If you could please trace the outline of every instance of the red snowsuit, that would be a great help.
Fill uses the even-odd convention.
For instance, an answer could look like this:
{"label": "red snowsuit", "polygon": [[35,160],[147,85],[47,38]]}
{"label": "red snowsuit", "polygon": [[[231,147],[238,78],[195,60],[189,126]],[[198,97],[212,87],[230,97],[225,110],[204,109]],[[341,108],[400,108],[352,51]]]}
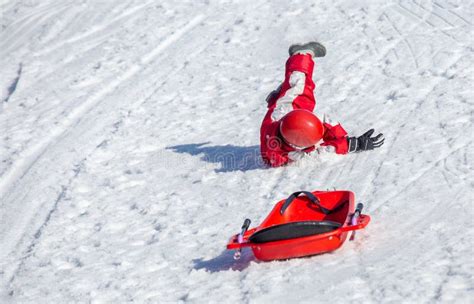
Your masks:
{"label": "red snowsuit", "polygon": [[[313,112],[315,105],[315,100],[313,92],[315,85],[312,79],[314,64],[311,54],[296,54],[287,59],[286,66],[285,79],[281,86],[280,90],[268,99],[268,110],[263,120],[260,131],[261,153],[263,160],[269,165],[273,167],[284,165],[291,161],[291,152],[297,150],[286,144],[281,135],[279,129],[279,119],[285,114],[294,109],[305,109]],[[323,123],[324,127],[323,141],[321,146],[334,146],[336,154],[345,154],[349,151],[346,137],[347,133],[340,124],[333,126],[328,123]],[[302,151],[308,153],[316,149],[315,145]],[[278,110],[279,118],[275,119],[276,110]]]}

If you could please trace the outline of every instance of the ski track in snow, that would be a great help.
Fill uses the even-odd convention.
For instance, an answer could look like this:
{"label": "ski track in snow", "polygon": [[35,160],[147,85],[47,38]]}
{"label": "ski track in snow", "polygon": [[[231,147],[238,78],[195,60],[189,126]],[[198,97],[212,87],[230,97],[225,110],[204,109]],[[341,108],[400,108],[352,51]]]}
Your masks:
{"label": "ski track in snow", "polygon": [[[47,149],[50,149],[68,129],[77,124],[80,119],[92,108],[96,106],[105,96],[114,90],[122,83],[129,80],[143,68],[137,65],[133,65],[114,81],[92,96],[78,107],[75,108],[60,124],[56,129],[51,130],[51,132],[38,143],[25,151],[22,152],[22,158],[14,163],[7,173],[3,174],[0,186],[0,197],[8,197],[9,188],[13,188],[13,192],[17,186],[16,184],[21,183],[22,179],[39,159],[46,153]],[[200,22],[205,17],[198,15],[187,24],[175,33],[171,35],[154,49],[142,57],[140,62],[144,65],[148,64],[153,60],[170,44],[177,40]],[[5,252],[9,252],[9,247],[13,245],[17,242],[13,235],[13,239],[7,235],[3,243]],[[15,234],[22,230],[21,226],[11,230]],[[28,218],[27,210],[22,210],[21,216]],[[2,216],[10,217],[8,214]]]}
{"label": "ski track in snow", "polygon": [[[143,67],[137,65],[133,65],[121,75],[113,82],[96,93],[78,107],[75,108],[63,121],[60,126],[52,130],[42,141],[22,152],[22,159],[12,164],[12,166],[7,172],[3,174],[0,183],[0,197],[3,197],[10,187],[12,182],[18,182],[31,166],[50,144],[57,140],[66,130],[76,123],[91,108],[97,105],[104,97],[115,89],[121,84],[136,75]],[[151,51],[143,56],[140,61],[143,65],[148,64],[160,54],[165,48],[178,39],[190,29],[194,27],[203,19],[203,15],[198,15],[178,31],[173,34]]]}
{"label": "ski track in snow", "polygon": [[[1,1],[0,61],[2,68],[0,108],[0,302],[205,302],[272,303],[276,302],[469,303],[474,291],[472,181],[472,24],[473,4],[457,1],[322,1],[318,3],[291,1],[284,3],[241,1],[185,1],[178,3],[133,1],[88,3],[51,0],[47,1]],[[322,153],[283,168],[265,169],[258,156],[258,128],[265,111],[265,95],[281,82],[288,44],[318,38],[327,45],[329,55],[316,61],[315,76],[318,114],[326,113],[355,135],[373,127],[385,134],[387,143],[377,151],[344,156]],[[238,262],[224,246],[247,216],[257,226],[278,200],[297,190],[333,189],[351,189],[373,219],[369,226],[336,252],[309,258],[267,263],[257,262],[248,250]]]}

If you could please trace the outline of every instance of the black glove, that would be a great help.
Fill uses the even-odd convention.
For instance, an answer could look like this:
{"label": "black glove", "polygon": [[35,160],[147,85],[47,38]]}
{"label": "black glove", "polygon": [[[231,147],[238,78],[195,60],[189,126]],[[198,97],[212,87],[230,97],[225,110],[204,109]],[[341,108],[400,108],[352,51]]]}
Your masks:
{"label": "black glove", "polygon": [[282,85],[280,84],[277,88],[268,94],[266,98],[266,102],[269,104],[275,100],[278,96],[280,93],[280,92]]}
{"label": "black glove", "polygon": [[350,153],[364,151],[368,150],[372,150],[379,147],[383,145],[384,141],[384,137],[382,133],[379,133],[376,137],[371,137],[374,132],[374,129],[371,129],[359,137],[347,137],[349,147],[348,152]]}

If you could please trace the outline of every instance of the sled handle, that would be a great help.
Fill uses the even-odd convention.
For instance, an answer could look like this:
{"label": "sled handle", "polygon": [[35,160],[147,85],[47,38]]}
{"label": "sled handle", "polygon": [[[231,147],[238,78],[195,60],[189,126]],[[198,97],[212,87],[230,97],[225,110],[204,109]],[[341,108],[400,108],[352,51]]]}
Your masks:
{"label": "sled handle", "polygon": [[243,243],[244,237],[245,232],[247,231],[251,223],[251,220],[247,218],[244,222],[241,228],[241,232],[238,236],[238,243]]}
{"label": "sled handle", "polygon": [[340,227],[341,232],[346,232],[358,230],[365,228],[367,226],[371,219],[369,215],[362,214],[361,213],[357,219],[357,223],[355,225],[345,226],[341,228]]}
{"label": "sled handle", "polygon": [[[358,203],[355,211],[353,215],[352,216],[351,221],[351,225],[357,225],[358,221],[358,219],[361,213],[363,208],[363,204],[362,203]],[[355,239],[356,231],[354,230],[351,235],[349,240],[352,241]]]}
{"label": "sled handle", "polygon": [[351,225],[355,225],[357,224],[357,220],[361,214],[363,208],[363,204],[362,203],[358,203],[355,211],[351,219]]}
{"label": "sled handle", "polygon": [[308,191],[298,191],[296,192],[295,192],[289,196],[281,207],[280,210],[280,214],[282,215],[292,202],[301,194],[303,194],[307,196],[311,201],[313,203],[319,207],[322,212],[326,215],[330,213],[330,210],[325,208],[321,206],[319,199],[312,193]]}

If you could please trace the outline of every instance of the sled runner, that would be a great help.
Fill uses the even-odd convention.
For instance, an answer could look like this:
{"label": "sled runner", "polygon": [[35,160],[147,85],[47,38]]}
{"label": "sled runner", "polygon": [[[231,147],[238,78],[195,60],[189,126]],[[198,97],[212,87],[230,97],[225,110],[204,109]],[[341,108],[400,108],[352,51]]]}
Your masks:
{"label": "sled runner", "polygon": [[248,230],[250,223],[249,219],[245,220],[241,233],[233,236],[227,245],[228,250],[237,250],[235,257],[239,258],[241,249],[245,247],[251,247],[254,255],[257,259],[264,261],[287,259],[324,253],[338,249],[345,241],[349,232],[353,231],[352,240],[356,230],[362,229],[370,222],[370,216],[361,214],[363,205],[359,204],[355,207],[353,191],[318,191],[312,192],[300,191],[292,194],[286,199],[278,202],[264,221],[257,227]]}

